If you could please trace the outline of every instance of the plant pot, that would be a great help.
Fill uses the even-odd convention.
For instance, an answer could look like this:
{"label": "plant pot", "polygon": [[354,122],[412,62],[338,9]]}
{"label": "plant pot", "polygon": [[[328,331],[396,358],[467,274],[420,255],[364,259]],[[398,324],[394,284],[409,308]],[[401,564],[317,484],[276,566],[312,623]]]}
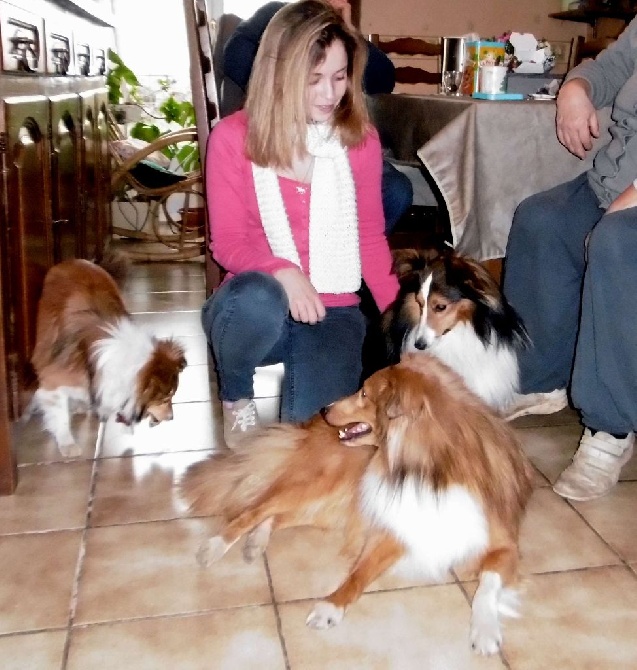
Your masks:
{"label": "plant pot", "polygon": [[196,231],[201,234],[203,234],[206,224],[205,207],[191,207],[189,208],[181,208],[178,210],[181,217],[181,224],[187,231]]}

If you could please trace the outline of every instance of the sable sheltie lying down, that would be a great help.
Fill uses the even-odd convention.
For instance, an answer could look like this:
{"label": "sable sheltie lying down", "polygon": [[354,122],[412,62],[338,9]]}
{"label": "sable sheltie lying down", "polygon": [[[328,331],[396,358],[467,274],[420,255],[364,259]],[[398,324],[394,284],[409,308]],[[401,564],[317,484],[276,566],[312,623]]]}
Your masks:
{"label": "sable sheltie lying down", "polygon": [[532,468],[520,448],[512,429],[469,390],[457,374],[432,356],[407,354],[401,363],[372,374],[358,393],[335,403],[304,426],[275,425],[244,441],[237,452],[220,453],[190,467],[180,484],[183,495],[196,515],[219,515],[224,519],[221,533],[205,541],[199,551],[200,564],[219,559],[244,535],[248,535],[243,555],[250,560],[264,551],[273,529],[307,524],[324,528],[344,528],[345,549],[358,555],[345,581],[335,592],[316,604],[306,620],[309,627],[326,628],[340,623],[346,610],[376,578],[404,558],[424,576],[440,579],[453,567],[470,563],[476,567],[481,579],[472,604],[471,644],[478,653],[496,653],[502,641],[500,615],[514,611],[518,560],[518,535],[522,515],[531,491]]}
{"label": "sable sheltie lying down", "polygon": [[43,412],[44,428],[53,436],[62,455],[69,457],[80,454],[70,428],[72,413],[93,409],[102,421],[112,416],[130,426],[148,416],[152,425],[172,418],[172,398],[177,389],[179,374],[186,364],[183,348],[171,339],[157,339],[135,324],[124,306],[116,281],[106,270],[87,260],[69,260],[53,266],[46,275],[37,313],[36,343],[31,361],[38,378],[38,387],[24,416],[25,420],[35,411]]}
{"label": "sable sheltie lying down", "polygon": [[494,279],[480,264],[451,250],[430,254],[416,250],[401,250],[395,254],[394,268],[401,284],[398,297],[382,316],[382,329],[385,334],[389,363],[396,363],[404,352],[425,351],[439,358],[461,375],[468,387],[496,410],[505,414],[519,388],[517,352],[528,345],[529,340],[521,319],[507,301]]}

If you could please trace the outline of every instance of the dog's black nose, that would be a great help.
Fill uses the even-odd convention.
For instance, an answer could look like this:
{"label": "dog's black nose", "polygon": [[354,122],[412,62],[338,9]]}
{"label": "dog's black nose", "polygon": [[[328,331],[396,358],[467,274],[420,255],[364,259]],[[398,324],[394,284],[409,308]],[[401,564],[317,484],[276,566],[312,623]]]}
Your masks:
{"label": "dog's black nose", "polygon": [[415,341],[414,346],[419,350],[425,350],[427,347],[427,343],[424,339],[420,338]]}

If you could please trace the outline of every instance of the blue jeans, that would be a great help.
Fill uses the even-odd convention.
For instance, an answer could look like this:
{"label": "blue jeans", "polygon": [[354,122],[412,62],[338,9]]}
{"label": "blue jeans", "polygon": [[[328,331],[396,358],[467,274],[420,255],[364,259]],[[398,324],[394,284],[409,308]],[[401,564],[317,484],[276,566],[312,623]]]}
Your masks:
{"label": "blue jeans", "polygon": [[531,197],[521,203],[516,212],[508,241],[503,284],[505,294],[523,319],[534,345],[520,356],[521,388],[524,393],[549,391],[569,387],[574,405],[581,411],[583,424],[592,429],[619,434],[637,429],[637,330],[634,323],[637,310],[637,207],[606,215],[601,208],[584,174],[571,181]]}
{"label": "blue jeans", "polygon": [[381,184],[383,209],[385,218],[385,234],[389,235],[402,215],[407,211],[412,204],[413,200],[413,187],[408,177],[386,160],[383,161]]}
{"label": "blue jeans", "polygon": [[365,330],[364,317],[357,306],[328,308],[325,320],[313,325],[296,322],[290,317],[287,297],[280,283],[269,274],[257,272],[247,272],[237,275],[220,286],[204,304],[202,311],[202,325],[215,360],[221,399],[230,401],[253,397],[253,378],[255,367],[283,362],[284,370],[280,418],[284,421],[300,422],[308,419],[328,404],[357,390],[362,370],[361,353]]}

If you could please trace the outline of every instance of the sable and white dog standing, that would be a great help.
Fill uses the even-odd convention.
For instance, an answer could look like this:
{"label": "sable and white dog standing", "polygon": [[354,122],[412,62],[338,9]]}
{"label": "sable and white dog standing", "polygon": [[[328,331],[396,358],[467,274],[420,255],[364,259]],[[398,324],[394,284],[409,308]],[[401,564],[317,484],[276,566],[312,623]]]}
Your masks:
{"label": "sable and white dog standing", "polygon": [[23,418],[27,419],[33,412],[42,412],[45,428],[54,438],[62,455],[69,457],[80,455],[71,431],[71,415],[75,413],[93,409],[102,421],[112,416],[130,426],[149,416],[151,425],[172,418],[172,398],[177,389],[179,375],[186,365],[183,348],[171,339],[157,339],[133,322],[123,303],[116,281],[106,270],[87,260],[69,260],[53,266],[47,273],[38,307],[36,341],[31,361],[38,378],[38,387]]}
{"label": "sable and white dog standing", "polygon": [[430,254],[416,250],[404,250],[396,253],[394,267],[400,282],[399,296],[382,316],[382,329],[385,334],[389,363],[397,363],[402,353],[422,351],[437,357],[461,375],[468,387],[493,408],[503,414],[513,401],[519,388],[518,352],[529,344],[529,339],[521,319],[509,304],[495,281],[482,265],[451,250]]}

